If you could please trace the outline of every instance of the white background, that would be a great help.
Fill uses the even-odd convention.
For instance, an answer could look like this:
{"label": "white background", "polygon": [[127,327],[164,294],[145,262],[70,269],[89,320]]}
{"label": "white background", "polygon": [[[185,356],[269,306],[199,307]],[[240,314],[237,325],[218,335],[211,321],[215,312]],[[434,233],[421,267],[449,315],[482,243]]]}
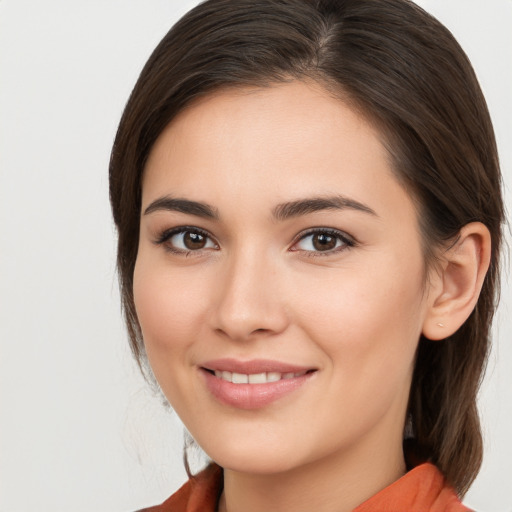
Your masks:
{"label": "white background", "polygon": [[[176,415],[167,413],[141,380],[131,360],[121,318],[114,261],[115,236],[108,203],[107,172],[110,147],[122,109],[140,69],[156,44],[178,17],[197,2],[181,0],[0,0],[0,459],[0,512],[83,512],[123,512],[160,502],[185,480],[181,460],[182,430]],[[424,0],[420,3],[452,30],[472,59],[488,101],[497,134],[507,191],[507,202],[511,205],[512,160],[512,0]],[[482,512],[512,512],[512,353],[511,286],[505,277],[493,352],[481,396],[487,456],[480,475],[465,501]]]}

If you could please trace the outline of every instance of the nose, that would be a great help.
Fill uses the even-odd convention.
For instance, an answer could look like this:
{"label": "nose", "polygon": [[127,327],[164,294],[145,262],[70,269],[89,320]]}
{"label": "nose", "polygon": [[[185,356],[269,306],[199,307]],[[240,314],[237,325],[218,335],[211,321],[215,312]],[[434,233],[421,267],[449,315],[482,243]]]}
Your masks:
{"label": "nose", "polygon": [[212,320],[212,327],[216,332],[233,340],[242,341],[257,337],[274,335],[283,332],[288,324],[288,315],[284,297],[280,292],[279,282],[280,278],[279,272],[271,257],[245,253],[235,255],[226,262],[223,271],[219,273],[217,280],[218,286],[213,303]]}

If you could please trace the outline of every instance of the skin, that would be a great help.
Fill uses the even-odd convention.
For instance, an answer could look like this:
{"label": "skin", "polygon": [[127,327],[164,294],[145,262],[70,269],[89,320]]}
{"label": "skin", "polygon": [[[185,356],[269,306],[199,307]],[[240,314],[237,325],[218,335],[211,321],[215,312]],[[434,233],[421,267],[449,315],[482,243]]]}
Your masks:
{"label": "skin", "polygon": [[[421,332],[441,339],[459,326],[472,309],[470,304],[479,290],[485,229],[469,229],[460,242],[458,256],[475,264],[473,275],[464,271],[464,262],[452,264],[448,257],[436,272],[426,273],[416,212],[408,192],[397,182],[378,130],[348,106],[313,83],[294,82],[261,89],[229,90],[212,95],[187,107],[163,132],[152,149],[144,174],[139,248],[134,277],[134,298],[149,361],[161,388],[189,431],[210,457],[225,469],[225,488],[218,510],[239,511],[349,511],[404,474],[402,435],[416,348]],[[244,361],[263,357],[316,369],[305,385],[263,408],[244,410],[218,402],[206,387],[199,368],[205,361],[227,357]],[[349,207],[320,209],[281,219],[271,215],[278,205],[299,200],[343,196],[372,211]],[[154,202],[167,196],[211,205],[218,219],[169,209]],[[185,251],[182,233],[163,240],[162,232],[190,225],[209,235],[203,248]],[[335,249],[318,251],[306,229],[337,230],[350,244],[334,236]],[[461,291],[472,288],[463,301]]]}

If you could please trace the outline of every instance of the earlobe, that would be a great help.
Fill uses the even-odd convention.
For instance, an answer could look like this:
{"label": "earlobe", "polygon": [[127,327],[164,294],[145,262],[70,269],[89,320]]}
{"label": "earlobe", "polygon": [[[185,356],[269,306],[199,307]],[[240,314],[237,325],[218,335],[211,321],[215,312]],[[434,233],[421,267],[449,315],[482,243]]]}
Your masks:
{"label": "earlobe", "polygon": [[491,245],[491,239],[489,231],[485,225],[479,222],[473,222],[462,228],[454,244],[444,251],[441,257],[441,263],[433,279],[432,285],[429,291],[428,308],[424,323],[422,332],[425,337],[432,340],[440,340],[454,334],[470,315],[476,305],[490,261]]}

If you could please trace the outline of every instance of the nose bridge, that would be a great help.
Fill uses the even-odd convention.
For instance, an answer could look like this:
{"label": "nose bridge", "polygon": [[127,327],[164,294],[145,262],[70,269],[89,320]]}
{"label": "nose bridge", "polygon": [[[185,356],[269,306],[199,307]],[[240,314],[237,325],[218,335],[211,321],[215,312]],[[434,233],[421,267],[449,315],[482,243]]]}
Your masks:
{"label": "nose bridge", "polygon": [[220,280],[219,292],[214,308],[215,328],[232,338],[242,340],[258,333],[265,333],[269,334],[281,332],[286,326],[287,322],[286,314],[282,298],[279,293],[277,265],[272,255],[259,250],[255,247],[241,247],[233,252],[226,258],[224,270],[219,276]]}

